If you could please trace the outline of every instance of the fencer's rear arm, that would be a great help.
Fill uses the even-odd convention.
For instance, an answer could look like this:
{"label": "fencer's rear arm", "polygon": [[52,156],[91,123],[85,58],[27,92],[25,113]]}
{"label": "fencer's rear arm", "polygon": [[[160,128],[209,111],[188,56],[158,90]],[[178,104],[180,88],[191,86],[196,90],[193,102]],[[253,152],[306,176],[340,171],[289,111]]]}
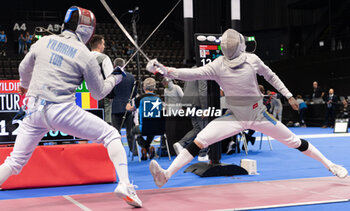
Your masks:
{"label": "fencer's rear arm", "polygon": [[112,90],[115,86],[118,83],[122,80],[122,76],[120,75],[109,75],[104,81],[103,78],[100,68],[95,58],[93,58],[89,60],[88,66],[89,67],[84,70],[83,75],[88,87],[92,97],[97,100],[100,100],[107,96]]}
{"label": "fencer's rear arm", "polygon": [[27,53],[23,60],[21,62],[19,66],[20,85],[24,88],[28,89],[32,76],[33,71],[35,62],[34,49],[35,43],[32,47],[31,51]]}
{"label": "fencer's rear arm", "polygon": [[293,96],[292,94],[287,88],[284,84],[274,72],[267,66],[256,56],[254,55],[256,57],[254,62],[252,64],[257,73],[258,74],[264,77],[265,80],[267,81],[279,92],[288,99]]}

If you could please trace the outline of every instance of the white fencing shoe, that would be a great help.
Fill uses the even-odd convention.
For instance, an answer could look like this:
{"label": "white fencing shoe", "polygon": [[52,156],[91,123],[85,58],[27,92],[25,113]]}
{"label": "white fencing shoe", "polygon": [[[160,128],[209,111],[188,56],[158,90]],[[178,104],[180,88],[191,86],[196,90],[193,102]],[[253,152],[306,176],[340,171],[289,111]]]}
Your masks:
{"label": "white fencing shoe", "polygon": [[173,147],[177,155],[179,155],[179,154],[184,148],[182,145],[177,142],[173,144]]}
{"label": "white fencing shoe", "polygon": [[329,169],[334,175],[338,177],[343,179],[344,178],[348,175],[348,171],[343,167],[339,165],[335,164],[332,164]]}
{"label": "white fencing shoe", "polygon": [[155,184],[160,188],[164,185],[167,181],[165,174],[165,170],[161,168],[157,162],[158,161],[152,160],[149,167],[152,175],[154,179]]}
{"label": "white fencing shoe", "polygon": [[138,208],[142,207],[142,202],[138,197],[134,188],[135,185],[131,184],[127,184],[120,182],[119,181],[118,185],[114,191],[115,195],[121,198],[130,205]]}
{"label": "white fencing shoe", "polygon": [[204,155],[198,156],[198,161],[201,162],[205,162],[209,161],[209,156],[210,155],[206,154],[203,156]]}

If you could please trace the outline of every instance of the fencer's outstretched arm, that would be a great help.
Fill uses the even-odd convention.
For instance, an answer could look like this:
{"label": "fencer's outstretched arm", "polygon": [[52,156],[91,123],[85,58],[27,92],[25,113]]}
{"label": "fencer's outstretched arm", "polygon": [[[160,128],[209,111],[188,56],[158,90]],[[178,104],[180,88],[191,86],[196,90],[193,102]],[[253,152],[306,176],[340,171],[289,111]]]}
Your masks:
{"label": "fencer's outstretched arm", "polygon": [[216,77],[214,69],[212,69],[209,65],[205,65],[207,66],[204,66],[196,68],[169,68],[168,74],[166,76],[173,79],[177,79],[185,81],[202,80],[215,80]]}
{"label": "fencer's outstretched arm", "polygon": [[108,76],[104,81],[101,72],[100,67],[94,57],[91,57],[88,63],[87,68],[85,68],[83,74],[89,90],[93,98],[97,100],[100,100],[107,96],[115,86],[117,84],[122,80],[122,75],[114,75],[112,74]]}
{"label": "fencer's outstretched arm", "polygon": [[[215,80],[217,76],[216,77],[216,72],[214,67],[213,64],[217,60],[213,61],[213,62],[201,67],[195,68],[177,68],[167,67],[167,72],[163,75],[172,79],[177,79],[186,81],[201,80]],[[151,72],[154,73],[158,72],[156,69],[158,68],[153,66],[153,63],[162,65],[161,64],[155,60],[151,60],[147,65],[146,69]]]}

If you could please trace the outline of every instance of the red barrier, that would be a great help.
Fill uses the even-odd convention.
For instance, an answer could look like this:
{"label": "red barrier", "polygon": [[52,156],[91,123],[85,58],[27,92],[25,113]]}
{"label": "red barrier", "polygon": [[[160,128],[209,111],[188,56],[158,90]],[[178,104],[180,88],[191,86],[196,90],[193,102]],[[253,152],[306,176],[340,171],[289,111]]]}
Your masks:
{"label": "red barrier", "polygon": [[[45,187],[86,184],[114,182],[116,181],[116,175],[114,167],[108,156],[106,148],[100,144],[73,144],[71,145],[37,146],[31,158],[20,174],[11,176],[1,187],[4,189],[32,188],[37,187]],[[0,163],[3,163],[12,150],[12,147],[0,147]]]}

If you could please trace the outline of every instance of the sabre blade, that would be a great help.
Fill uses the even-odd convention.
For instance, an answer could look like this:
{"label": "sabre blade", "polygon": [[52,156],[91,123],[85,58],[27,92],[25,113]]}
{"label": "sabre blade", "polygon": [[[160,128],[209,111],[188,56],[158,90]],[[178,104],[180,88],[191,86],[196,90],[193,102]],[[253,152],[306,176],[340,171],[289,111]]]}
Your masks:
{"label": "sabre blade", "polygon": [[144,41],[136,51],[135,51],[124,65],[123,68],[126,67],[126,66],[139,51],[147,42],[163,23],[168,17],[177,6],[182,0],[179,0],[175,5],[170,11],[163,19],[158,25]]}
{"label": "sabre blade", "polygon": [[115,15],[108,5],[105,0],[100,0],[100,1],[103,5],[109,14],[110,14],[113,19],[121,29],[132,44],[136,47],[137,51],[138,51],[145,57],[147,61],[151,61],[150,60],[147,56],[140,48],[127,31]]}

